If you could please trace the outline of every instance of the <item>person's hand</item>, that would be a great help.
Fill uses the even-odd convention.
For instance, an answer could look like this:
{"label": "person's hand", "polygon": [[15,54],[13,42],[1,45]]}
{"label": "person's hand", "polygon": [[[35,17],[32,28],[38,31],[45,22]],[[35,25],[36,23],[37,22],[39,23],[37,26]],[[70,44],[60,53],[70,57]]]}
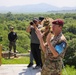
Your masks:
{"label": "person's hand", "polygon": [[46,27],[45,29],[45,33],[47,33],[49,31],[49,27]]}
{"label": "person's hand", "polygon": [[49,28],[45,29],[45,30],[46,34],[49,30]]}
{"label": "person's hand", "polygon": [[52,37],[51,33],[50,32],[47,36],[46,41],[49,42],[50,42],[51,37]]}
{"label": "person's hand", "polygon": [[33,26],[36,31],[37,27],[35,23],[33,23]]}

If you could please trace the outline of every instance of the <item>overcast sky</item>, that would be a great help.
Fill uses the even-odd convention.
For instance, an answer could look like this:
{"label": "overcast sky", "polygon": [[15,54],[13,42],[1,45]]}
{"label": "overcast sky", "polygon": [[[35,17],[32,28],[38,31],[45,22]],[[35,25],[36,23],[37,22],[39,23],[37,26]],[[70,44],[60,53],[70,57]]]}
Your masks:
{"label": "overcast sky", "polygon": [[0,0],[0,6],[12,6],[21,5],[25,5],[34,4],[45,3],[59,7],[63,7],[66,6],[71,7],[76,6],[76,0]]}

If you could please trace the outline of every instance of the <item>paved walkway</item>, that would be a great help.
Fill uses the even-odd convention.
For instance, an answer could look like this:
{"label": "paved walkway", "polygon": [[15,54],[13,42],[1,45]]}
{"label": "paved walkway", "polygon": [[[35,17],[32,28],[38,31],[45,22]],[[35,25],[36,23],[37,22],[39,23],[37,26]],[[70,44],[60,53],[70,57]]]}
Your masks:
{"label": "paved walkway", "polygon": [[13,65],[1,65],[0,68],[0,75],[42,75],[40,73],[40,69],[33,69],[33,67],[29,68],[27,68],[27,64],[17,64]]}

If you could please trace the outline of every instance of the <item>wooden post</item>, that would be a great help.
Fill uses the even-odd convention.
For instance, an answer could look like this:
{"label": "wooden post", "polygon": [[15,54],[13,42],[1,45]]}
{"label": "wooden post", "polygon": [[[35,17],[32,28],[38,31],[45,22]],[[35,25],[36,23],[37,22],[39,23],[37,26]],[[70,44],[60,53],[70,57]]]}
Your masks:
{"label": "wooden post", "polygon": [[0,67],[2,63],[2,61],[1,63],[2,53],[2,45],[0,43]]}

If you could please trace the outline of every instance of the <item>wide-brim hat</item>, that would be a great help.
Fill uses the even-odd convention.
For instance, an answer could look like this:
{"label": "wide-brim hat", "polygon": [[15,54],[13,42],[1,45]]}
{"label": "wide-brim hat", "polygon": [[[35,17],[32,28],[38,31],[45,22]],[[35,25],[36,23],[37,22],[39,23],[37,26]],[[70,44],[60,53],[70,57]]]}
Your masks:
{"label": "wide-brim hat", "polygon": [[46,18],[42,21],[43,28],[45,26],[52,26],[53,19],[48,17]]}

